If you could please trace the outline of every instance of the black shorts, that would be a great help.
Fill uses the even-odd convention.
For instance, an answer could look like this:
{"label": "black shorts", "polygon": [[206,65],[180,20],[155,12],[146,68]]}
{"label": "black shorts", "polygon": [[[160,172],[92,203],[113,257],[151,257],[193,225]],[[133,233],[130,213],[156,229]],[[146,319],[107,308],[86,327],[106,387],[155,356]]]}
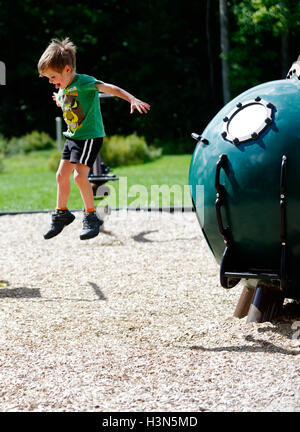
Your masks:
{"label": "black shorts", "polygon": [[103,141],[103,137],[99,138],[95,138],[84,140],[69,139],[69,138],[66,139],[64,147],[61,158],[63,160],[69,160],[72,164],[81,163],[88,166],[92,168],[95,160],[101,148]]}

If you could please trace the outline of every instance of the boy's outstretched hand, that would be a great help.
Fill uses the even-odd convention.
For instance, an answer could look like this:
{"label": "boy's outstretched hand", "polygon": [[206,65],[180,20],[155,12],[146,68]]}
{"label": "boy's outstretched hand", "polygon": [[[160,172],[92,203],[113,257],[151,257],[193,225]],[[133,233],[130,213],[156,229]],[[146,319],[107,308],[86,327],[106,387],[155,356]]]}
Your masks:
{"label": "boy's outstretched hand", "polygon": [[60,107],[61,106],[57,99],[58,93],[53,92],[52,98],[55,102],[58,107]]}
{"label": "boy's outstretched hand", "polygon": [[133,113],[135,109],[141,114],[146,113],[150,110],[150,105],[134,97],[130,100],[131,107],[130,114],[132,114]]}

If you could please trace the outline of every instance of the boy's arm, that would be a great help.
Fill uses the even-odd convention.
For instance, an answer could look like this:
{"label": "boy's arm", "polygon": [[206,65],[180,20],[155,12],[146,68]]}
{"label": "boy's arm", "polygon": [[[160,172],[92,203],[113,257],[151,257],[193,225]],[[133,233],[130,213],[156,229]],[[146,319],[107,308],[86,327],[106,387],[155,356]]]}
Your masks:
{"label": "boy's arm", "polygon": [[112,84],[104,83],[96,83],[95,85],[98,91],[115,96],[116,96],[125,100],[129,102],[131,106],[130,114],[131,112],[132,114],[136,108],[140,114],[147,113],[150,109],[150,105],[134,97],[134,96],[123,89],[119,87]]}

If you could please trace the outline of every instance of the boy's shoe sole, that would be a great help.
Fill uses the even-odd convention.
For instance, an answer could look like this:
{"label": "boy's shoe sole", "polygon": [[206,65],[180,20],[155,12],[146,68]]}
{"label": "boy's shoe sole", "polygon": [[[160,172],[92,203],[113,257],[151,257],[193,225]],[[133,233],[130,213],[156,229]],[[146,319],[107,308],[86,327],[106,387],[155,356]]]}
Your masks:
{"label": "boy's shoe sole", "polygon": [[52,222],[50,230],[45,234],[44,235],[44,239],[50,239],[56,236],[61,233],[65,226],[69,225],[70,224],[74,221],[75,217],[71,212],[67,211],[66,213],[53,213],[52,216]]}
{"label": "boy's shoe sole", "polygon": [[80,234],[80,240],[86,240],[91,239],[97,236],[98,236],[98,235],[100,231],[100,228],[99,230],[92,233],[86,234]]}

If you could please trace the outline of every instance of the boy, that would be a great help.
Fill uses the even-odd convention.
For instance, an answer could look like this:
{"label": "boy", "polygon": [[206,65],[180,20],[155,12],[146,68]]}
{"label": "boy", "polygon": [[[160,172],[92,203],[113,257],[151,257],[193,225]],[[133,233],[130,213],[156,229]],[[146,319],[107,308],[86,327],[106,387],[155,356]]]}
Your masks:
{"label": "boy", "polygon": [[80,190],[85,209],[83,219],[83,229],[80,235],[81,240],[93,238],[99,234],[100,225],[104,222],[97,218],[94,206],[93,190],[88,179],[89,172],[100,150],[105,135],[99,101],[98,91],[119,97],[129,102],[131,107],[130,114],[136,109],[140,114],[147,113],[151,105],[141,101],[126,91],[114,85],[105,83],[90,76],[76,73],[76,46],[67,38],[63,40],[53,39],[41,57],[38,63],[38,70],[41,77],[47,77],[50,83],[59,91],[51,96],[58,106],[62,108],[64,118],[69,128],[64,134],[66,139],[59,167],[56,175],[57,185],[57,205],[52,217],[50,230],[44,235],[44,239],[49,239],[59,234],[63,228],[73,222],[75,216],[67,209],[67,205],[70,192],[70,176],[74,169],[74,179]]}

